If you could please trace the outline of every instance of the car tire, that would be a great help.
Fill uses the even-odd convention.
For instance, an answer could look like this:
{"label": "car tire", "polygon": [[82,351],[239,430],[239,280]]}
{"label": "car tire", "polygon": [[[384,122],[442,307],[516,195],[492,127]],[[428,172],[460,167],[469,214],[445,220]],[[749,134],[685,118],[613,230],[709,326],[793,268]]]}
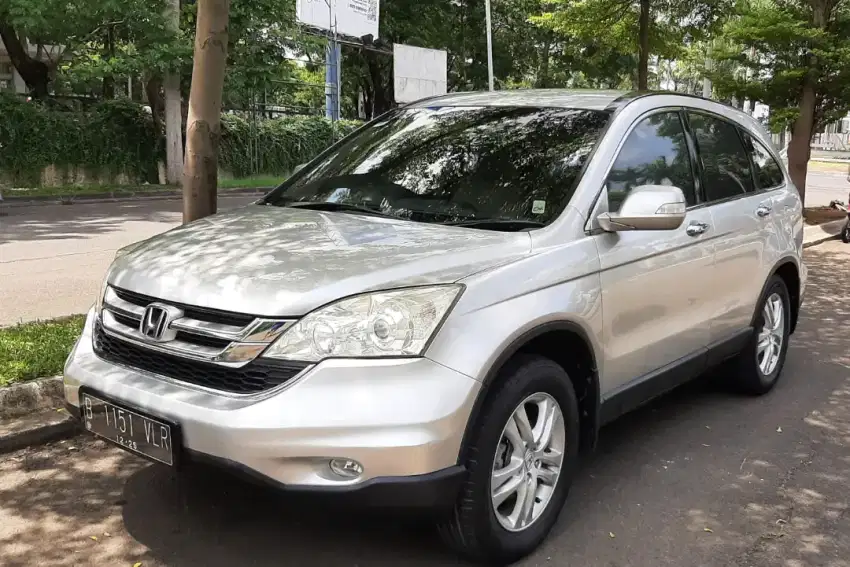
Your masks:
{"label": "car tire", "polygon": [[[778,381],[786,359],[791,325],[791,300],[786,284],[779,276],[773,275],[769,281],[759,302],[754,328],[745,348],[733,359],[730,368],[732,385],[741,392],[750,395],[763,395],[770,391]],[[778,309],[782,319],[778,324],[768,320]]]}
{"label": "car tire", "polygon": [[850,219],[848,219],[842,229],[841,234],[841,239],[843,243],[850,243]]}
{"label": "car tire", "polygon": [[[510,564],[527,555],[540,545],[554,525],[567,497],[578,458],[579,434],[579,415],[577,399],[569,377],[563,368],[551,360],[540,356],[520,355],[510,361],[500,373],[493,391],[488,394],[475,422],[470,424],[470,435],[462,456],[467,473],[454,510],[438,524],[439,532],[446,543],[465,559],[492,565]],[[560,413],[563,430],[558,425],[552,425],[548,452],[539,452],[537,446],[519,447],[524,438],[536,439],[538,428],[545,429],[540,420],[543,413],[554,415],[555,407]],[[519,434],[517,413],[522,408],[532,429],[516,443],[510,442]],[[502,496],[493,494],[492,486],[496,482],[507,492],[516,480],[520,488],[500,504],[495,503]],[[494,476],[513,467],[520,467],[519,472],[502,484],[503,479]],[[556,478],[551,481],[555,464],[549,464],[559,450],[562,457]],[[527,510],[520,505],[520,492],[534,495]],[[517,524],[508,529],[513,522],[507,513],[512,507],[517,514]],[[523,526],[522,513],[526,511],[528,523]]]}

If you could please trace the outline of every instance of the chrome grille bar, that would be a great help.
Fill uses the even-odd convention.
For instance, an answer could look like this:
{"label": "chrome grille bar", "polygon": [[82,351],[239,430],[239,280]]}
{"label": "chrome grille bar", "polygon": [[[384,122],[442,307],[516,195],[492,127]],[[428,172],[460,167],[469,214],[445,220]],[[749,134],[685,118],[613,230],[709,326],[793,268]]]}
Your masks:
{"label": "chrome grille bar", "polygon": [[[163,342],[154,342],[139,331],[147,306],[123,299],[111,286],[107,286],[103,301],[102,321],[105,332],[151,349],[192,359],[229,366],[240,366],[254,359],[270,344],[292,325],[295,321],[257,318],[243,326],[201,320],[186,316],[172,320],[168,328],[178,332],[176,339]],[[123,292],[130,300],[137,296]],[[187,312],[192,309],[186,305]]]}

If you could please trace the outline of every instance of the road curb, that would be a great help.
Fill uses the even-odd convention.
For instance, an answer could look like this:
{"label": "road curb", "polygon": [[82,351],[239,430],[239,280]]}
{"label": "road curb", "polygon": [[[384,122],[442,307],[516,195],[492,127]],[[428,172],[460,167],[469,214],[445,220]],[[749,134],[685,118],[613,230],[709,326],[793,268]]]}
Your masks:
{"label": "road curb", "polygon": [[68,438],[75,436],[82,431],[77,421],[65,412],[60,420],[53,422],[38,422],[22,429],[6,434],[0,434],[0,454],[8,453],[28,447]]}
{"label": "road curb", "polygon": [[[64,205],[153,201],[170,200],[179,200],[183,198],[182,193],[175,191],[150,191],[152,192],[137,193],[129,192],[125,193],[117,192],[106,195],[84,195],[63,197],[59,196],[38,196],[26,197],[6,196],[0,204],[0,210],[13,208],[60,204]],[[254,195],[260,197],[271,191],[274,187],[262,187],[258,188],[241,188],[219,191],[218,197]]]}
{"label": "road curb", "polygon": [[81,430],[75,420],[62,408],[64,404],[64,385],[60,375],[0,388],[0,454],[6,453],[30,446],[71,437]]}
{"label": "road curb", "polygon": [[61,375],[31,381],[0,388],[0,420],[6,420],[23,416],[39,411],[50,408],[62,407],[64,403],[64,387]]}

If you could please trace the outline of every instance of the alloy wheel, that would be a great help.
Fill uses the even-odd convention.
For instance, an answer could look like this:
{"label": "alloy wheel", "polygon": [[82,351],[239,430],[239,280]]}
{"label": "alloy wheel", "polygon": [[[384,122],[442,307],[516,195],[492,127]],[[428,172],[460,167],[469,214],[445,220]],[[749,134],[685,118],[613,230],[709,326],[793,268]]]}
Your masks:
{"label": "alloy wheel", "polygon": [[757,351],[756,357],[759,368],[764,376],[769,376],[776,368],[780,360],[784,338],[784,305],[781,296],[777,293],[773,293],[766,301],[763,310],[763,327],[758,336]]}
{"label": "alloy wheel", "polygon": [[504,529],[514,532],[524,531],[539,518],[547,507],[556,488],[563,464],[566,435],[563,413],[558,403],[550,394],[536,393],[524,399],[513,412],[502,432],[492,468],[491,483],[491,499],[496,518]]}

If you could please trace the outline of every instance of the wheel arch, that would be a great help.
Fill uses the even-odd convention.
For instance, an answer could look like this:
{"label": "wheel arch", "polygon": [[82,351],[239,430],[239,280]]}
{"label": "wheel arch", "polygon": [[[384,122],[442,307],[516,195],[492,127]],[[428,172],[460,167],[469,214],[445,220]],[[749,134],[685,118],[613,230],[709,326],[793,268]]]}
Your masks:
{"label": "wheel arch", "polygon": [[791,301],[791,324],[790,333],[793,334],[796,328],[799,316],[801,301],[801,294],[800,269],[796,260],[791,257],[785,257],[775,264],[767,277],[760,293],[758,302],[756,305],[751,324],[754,328],[756,324],[759,313],[759,306],[764,295],[770,280],[774,276],[778,276],[783,280],[788,290]]}
{"label": "wheel arch", "polygon": [[580,450],[589,451],[595,447],[599,426],[600,388],[596,353],[587,332],[577,323],[566,320],[543,323],[525,332],[511,342],[494,361],[485,375],[481,388],[474,404],[463,435],[459,457],[460,464],[465,460],[469,437],[494,386],[499,383],[500,372],[513,357],[519,354],[536,354],[549,358],[564,368],[571,380],[579,403],[580,423]]}

